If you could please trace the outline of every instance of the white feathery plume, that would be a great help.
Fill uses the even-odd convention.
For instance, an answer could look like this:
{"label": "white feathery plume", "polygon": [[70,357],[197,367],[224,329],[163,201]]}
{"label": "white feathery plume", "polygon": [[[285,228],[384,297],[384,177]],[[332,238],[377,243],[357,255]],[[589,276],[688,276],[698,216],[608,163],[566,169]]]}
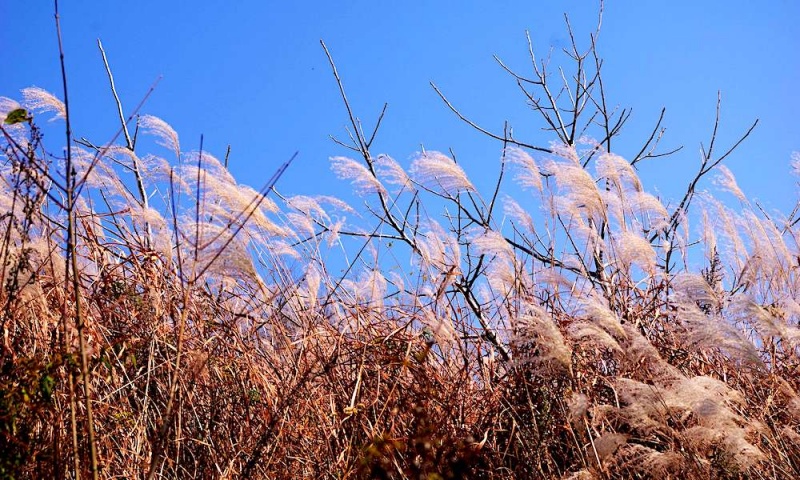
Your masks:
{"label": "white feathery plume", "polygon": [[177,159],[180,157],[180,146],[178,134],[167,122],[157,117],[150,115],[144,115],[139,118],[139,126],[146,132],[153,135],[158,138],[157,143],[175,153]]}
{"label": "white feathery plume", "polygon": [[702,231],[702,244],[705,246],[708,258],[711,259],[713,255],[713,252],[717,251],[717,236],[707,210],[703,208],[701,217]]}
{"label": "white feathery plume", "polygon": [[580,424],[579,422],[585,417],[588,412],[590,405],[589,399],[585,394],[579,393],[573,393],[568,403],[569,417],[570,421],[576,424]]}
{"label": "white feathery plume", "polygon": [[322,275],[318,268],[314,265],[310,264],[306,272],[305,279],[306,286],[305,290],[306,298],[306,306],[309,308],[314,308],[317,304]]}
{"label": "white feathery plume", "polygon": [[720,349],[730,356],[731,361],[753,365],[760,368],[763,363],[754,344],[734,325],[721,316],[701,310],[701,307],[719,305],[719,298],[703,278],[698,275],[686,274],[676,275],[673,284],[675,291],[674,298],[678,311],[677,319],[686,331],[685,343],[692,348],[699,349],[711,348]]}
{"label": "white feathery plume", "polygon": [[596,476],[589,470],[584,468],[576,471],[572,473],[565,477],[561,477],[565,480],[595,480]]}
{"label": "white feathery plume", "polygon": [[636,324],[632,322],[628,322],[622,326],[627,336],[627,341],[625,341],[625,362],[629,365],[648,369],[648,373],[655,380],[673,381],[677,378],[682,377],[680,371],[671,365],[662,358],[657,348],[652,344],[650,340],[643,335]]}
{"label": "white feathery plume", "polygon": [[611,181],[621,189],[625,189],[626,186],[630,186],[633,190],[638,192],[642,191],[642,185],[634,169],[627,160],[617,155],[610,153],[605,153],[597,159],[595,166],[596,175],[600,178],[605,178]]}
{"label": "white feathery plume", "polygon": [[796,151],[791,153],[791,160],[790,164],[792,168],[793,174],[798,175],[800,175],[800,152]]}
{"label": "white feathery plume", "polygon": [[666,227],[669,220],[669,215],[666,209],[660,200],[651,194],[641,191],[635,191],[627,194],[626,198],[630,207],[632,212],[643,216],[648,220],[650,230],[658,230]]}
{"label": "white feathery plume", "polygon": [[170,188],[175,190],[176,194],[184,194],[189,195],[193,190],[197,178],[191,180],[191,175],[187,173],[188,171],[186,166],[180,165],[176,167],[169,166],[168,178],[171,180],[172,184]]}
{"label": "white feathery plume", "polygon": [[168,179],[168,174],[169,170],[167,164],[166,176],[163,175],[163,164],[159,163],[160,158],[152,155],[145,156],[146,162],[139,158],[133,150],[119,145],[110,145],[106,151],[106,155],[125,167],[127,170],[132,171],[135,165],[140,169],[141,178],[149,183],[159,179]]}
{"label": "white feathery plume", "polygon": [[413,185],[411,179],[402,167],[391,157],[382,153],[377,158],[375,162],[377,174],[381,177],[385,179],[385,183],[393,185],[397,185],[404,189],[413,189]]}
{"label": "white feathery plume", "polygon": [[346,288],[352,297],[356,305],[371,307],[377,314],[383,307],[387,286],[387,282],[385,278],[377,268],[366,272],[362,272],[355,281],[343,280],[341,285]]}
{"label": "white feathery plume", "polygon": [[156,251],[161,253],[166,257],[171,257],[173,250],[173,231],[171,227],[171,222],[164,218],[158,210],[150,207],[144,208],[137,202],[128,202],[127,206],[130,218],[133,224],[139,227],[140,231],[145,231],[145,227],[149,228],[151,242],[151,247]]}
{"label": "white feathery plume", "polygon": [[415,241],[420,253],[422,265],[426,268],[432,268],[440,272],[448,271],[454,266],[457,270],[460,266],[460,247],[456,238],[444,230],[441,225],[436,222],[431,220],[427,226],[427,231],[416,234]]}
{"label": "white feathery plume", "polygon": [[[0,97],[0,123],[8,134],[18,143],[21,148],[25,149],[29,147],[29,137],[27,134],[25,125],[23,123],[9,124],[4,124],[8,114],[12,111],[23,107],[16,101],[6,97]],[[0,153],[0,157],[3,157],[2,153]],[[6,162],[5,166],[9,166]],[[0,169],[4,168],[0,165]]]}
{"label": "white feathery plume", "polygon": [[582,240],[586,244],[581,247],[588,250],[596,248],[604,248],[603,240],[597,228],[597,223],[594,217],[585,218],[578,209],[578,206],[573,199],[567,196],[553,196],[551,206],[554,210],[554,214],[560,215],[565,224],[565,229],[568,230],[573,238]]}
{"label": "white feathery plume", "polygon": [[345,218],[339,218],[334,222],[327,225],[327,234],[326,232],[327,244],[328,246],[332,246],[339,243],[341,229],[344,227],[346,220]]}
{"label": "white feathery plume", "polygon": [[792,251],[786,241],[786,237],[782,233],[774,222],[766,218],[762,218],[761,223],[769,239],[770,243],[778,255],[785,265],[792,265],[796,260],[797,256]]}
{"label": "white feathery plume", "polygon": [[452,322],[452,316],[448,315],[438,315],[433,305],[420,305],[420,312],[423,316],[424,320],[422,320],[423,324],[430,329],[434,337],[436,344],[441,348],[451,345],[457,336],[457,332]]}
{"label": "white feathery plume", "polygon": [[580,159],[578,154],[574,146],[564,144],[560,142],[551,142],[550,148],[553,154],[561,158],[569,160],[573,164],[582,168],[580,164]]}
{"label": "white feathery plume", "polygon": [[541,192],[542,190],[542,184],[541,173],[534,159],[523,149],[515,147],[508,147],[505,151],[506,160],[510,163],[516,164],[520,167],[515,178],[519,185],[526,188],[533,188]]}
{"label": "white feathery plume", "polygon": [[622,229],[626,228],[626,218],[623,209],[623,200],[620,196],[620,192],[616,189],[604,189],[599,192],[605,205],[607,218],[609,222],[615,222]]}
{"label": "white feathery plume", "polygon": [[[758,242],[754,242],[753,251],[762,254],[766,253],[765,259],[769,262],[761,267],[771,272],[771,275],[776,278],[781,278],[785,273],[789,271],[796,261],[796,257],[787,245],[783,235],[778,229],[773,221],[766,218],[759,218],[756,214],[746,209],[743,213],[744,223],[749,230],[755,232],[754,236],[758,236]],[[765,248],[768,252],[764,252]]]}
{"label": "white feathery plume", "polygon": [[572,203],[574,209],[586,209],[588,218],[593,218],[597,216],[603,217],[605,213],[604,203],[594,180],[588,172],[580,166],[562,163],[548,162],[547,166],[547,170],[555,175],[556,181],[559,188],[568,191],[567,199]]}
{"label": "white feathery plume", "polygon": [[189,151],[182,155],[182,159],[184,164],[185,174],[191,182],[196,182],[197,168],[198,168],[212,176],[218,181],[233,185],[237,183],[236,179],[233,176],[222,163],[213,155],[206,151],[201,152],[197,151]]}
{"label": "white feathery plume", "polygon": [[682,273],[674,276],[672,280],[672,286],[675,292],[674,294],[677,300],[690,304],[717,302],[717,294],[703,277],[696,274]]}
{"label": "white feathery plume", "polygon": [[686,447],[697,452],[720,450],[742,471],[762,460],[764,456],[757,446],[749,442],[746,438],[759,438],[766,428],[758,421],[747,421],[738,413],[746,403],[741,394],[720,381],[707,376],[681,377],[669,383],[657,382],[650,384],[626,378],[617,378],[616,387],[622,404],[621,417],[642,436],[650,432],[662,430],[665,418],[691,418],[692,422],[676,422],[681,438],[685,439]]}
{"label": "white feathery plume", "polygon": [[513,263],[502,259],[495,258],[489,261],[485,271],[486,278],[493,291],[499,292],[502,298],[506,298],[512,294],[521,283],[521,277],[515,269]]}
{"label": "white feathery plume", "polygon": [[[150,154],[147,154],[139,160],[141,160],[140,166],[142,169],[142,175],[145,180],[149,180],[151,183],[161,180],[168,181],[170,175],[171,167],[168,161],[162,157]],[[126,148],[124,149],[130,151],[130,150]]]}
{"label": "white feathery plume", "polygon": [[573,253],[564,253],[560,258],[564,267],[573,270],[582,272],[586,275],[585,265],[582,260],[580,256]]}
{"label": "white feathery plume", "polygon": [[[269,240],[266,244],[267,250],[272,258],[283,256],[289,257],[300,260],[301,256],[292,245],[284,240],[276,238],[269,238]],[[273,264],[274,260],[270,259],[263,259],[263,254],[259,254],[259,256],[265,264]]]}
{"label": "white feathery plume", "polygon": [[[250,280],[257,276],[252,257],[248,251],[246,237],[241,235],[231,239],[222,226],[207,223],[202,226],[201,233],[200,244],[209,244],[204,248],[198,250],[198,268],[207,268],[207,274],[237,279]],[[216,237],[217,239],[210,244],[207,243]],[[185,258],[192,258],[191,254]]]}
{"label": "white feathery plume", "polygon": [[764,433],[765,427],[757,420],[747,421],[738,413],[747,403],[741,393],[731,388],[723,382],[708,376],[695,376],[684,380],[672,386],[667,392],[667,404],[692,413],[697,423],[683,432],[690,444],[698,442],[701,448],[717,444],[729,455],[738,468],[745,469],[763,459],[763,453],[746,439],[751,436],[757,438]]}
{"label": "white feathery plume", "polygon": [[434,231],[430,231],[426,233],[417,234],[415,243],[419,251],[421,265],[427,268],[434,268],[443,271],[446,267],[446,248],[438,233]]}
{"label": "white feathery plume", "polygon": [[513,261],[515,257],[513,249],[502,234],[494,230],[488,229],[477,233],[472,239],[470,243],[477,253],[496,256],[503,260],[509,261]]}
{"label": "white feathery plume", "polygon": [[678,228],[675,235],[673,237],[674,245],[681,254],[681,258],[686,259],[688,256],[688,250],[690,243],[690,224],[687,212],[683,211],[678,213]]}
{"label": "white feathery plume", "polygon": [[23,103],[27,109],[32,111],[51,112],[55,113],[55,117],[50,120],[63,119],[66,117],[66,108],[63,102],[52,94],[38,87],[30,87],[22,90],[22,94],[24,99]]}
{"label": "white feathery plume", "polygon": [[545,268],[538,271],[535,279],[536,283],[544,285],[542,288],[546,291],[557,291],[562,288],[571,289],[573,284],[571,281],[561,274],[559,270],[555,268]]}
{"label": "white feathery plume", "polygon": [[772,274],[774,269],[780,265],[779,262],[778,251],[775,243],[771,241],[761,221],[752,211],[744,210],[738,219],[738,223],[742,231],[746,233],[749,240],[753,259],[758,261],[753,263],[752,266],[765,273]]}
{"label": "white feathery plume", "polygon": [[338,211],[359,216],[357,211],[346,202],[338,198],[333,196],[323,195],[318,195],[314,197],[316,201],[320,204],[326,204],[330,206],[334,210],[338,210]]}
{"label": "white feathery plume", "polygon": [[[102,188],[108,194],[127,198],[127,191],[109,162],[98,162],[86,179],[86,186],[94,188]],[[74,167],[79,175],[83,175],[93,163],[95,158],[94,154],[80,147],[73,147],[72,154],[72,159]]]}
{"label": "white feathery plume", "polygon": [[448,194],[453,195],[461,191],[475,191],[474,187],[467,177],[462,168],[449,157],[439,152],[433,151],[428,151],[421,154],[412,162],[411,169],[411,174],[418,183],[432,189],[439,189]]}
{"label": "white feathery plume", "polygon": [[17,101],[7,97],[0,96],[0,123],[4,122],[8,114],[12,111],[23,107],[17,102]]}
{"label": "white feathery plume", "polygon": [[730,311],[733,315],[733,319],[741,325],[754,328],[757,333],[763,338],[779,338],[784,349],[791,351],[800,346],[800,328],[792,325],[788,322],[782,308],[766,308],[758,304],[751,298],[745,295],[737,295],[731,303]]}
{"label": "white feathery plume", "polygon": [[602,150],[603,148],[602,144],[599,143],[597,139],[588,135],[581,135],[578,139],[577,144],[586,146],[591,147],[592,150]]}
{"label": "white feathery plume", "polygon": [[243,207],[251,204],[256,201],[260,201],[259,208],[263,211],[271,213],[277,213],[280,209],[276,203],[270,198],[263,195],[248,185],[241,184],[236,186],[238,193],[238,200]]}
{"label": "white feathery plume", "polygon": [[433,287],[430,282],[426,282],[421,284],[421,285],[417,287],[416,294],[421,298],[433,298],[437,295]]}
{"label": "white feathery plume", "polygon": [[513,198],[506,196],[503,200],[505,215],[510,218],[518,224],[518,226],[523,227],[523,232],[532,233],[535,231],[535,227],[533,219],[531,215],[516,202]]}
{"label": "white feathery plume", "polygon": [[2,185],[7,182],[0,182],[0,211],[4,211],[10,215],[3,217],[0,221],[0,227],[3,231],[10,232],[14,230],[13,228],[9,230],[7,223],[12,221],[14,216],[18,215],[20,210],[22,207],[13,194],[11,194],[6,185]]}
{"label": "white feathery plume", "polygon": [[452,270],[455,272],[460,272],[461,258],[461,247],[457,237],[449,232],[445,232],[443,239],[447,247],[449,266],[448,270]]}
{"label": "white feathery plume", "polygon": [[330,158],[331,164],[331,168],[340,180],[350,180],[356,194],[361,195],[365,195],[375,193],[385,193],[385,189],[378,179],[361,163],[355,160],[345,157],[338,156]]}
{"label": "white feathery plume", "polygon": [[[590,293],[587,299],[583,299],[580,303],[585,318],[597,325],[607,332],[616,340],[627,340],[628,337],[618,316],[608,308],[606,300],[596,294]],[[595,290],[589,290],[591,293]]]}
{"label": "white feathery plume", "polygon": [[569,332],[569,337],[574,341],[581,344],[589,344],[612,350],[620,355],[624,351],[615,338],[599,326],[587,321],[577,321],[570,325]]}
{"label": "white feathery plume", "polygon": [[102,223],[102,217],[89,204],[85,196],[76,197],[75,206],[77,217],[80,218],[80,227],[89,234],[90,231],[91,234],[99,239],[105,239],[105,229]]}
{"label": "white feathery plume", "polygon": [[315,198],[303,195],[296,195],[287,198],[286,203],[293,208],[301,212],[305,215],[318,219],[327,219],[328,215]]}
{"label": "white feathery plume", "polygon": [[797,299],[790,297],[785,297],[782,302],[782,308],[785,313],[786,320],[791,323],[800,327],[800,309],[800,304]]}
{"label": "white feathery plume", "polygon": [[393,270],[388,272],[388,282],[392,284],[398,291],[403,292],[405,288],[405,283],[403,277],[396,271]]}
{"label": "white feathery plume", "polygon": [[[207,195],[206,201],[203,206],[204,213],[212,216],[222,223],[233,222],[237,225],[246,220],[249,228],[259,228],[272,235],[283,236],[287,233],[268,218],[266,214],[278,212],[278,208],[274,201],[266,197],[261,198],[262,194],[251,187],[244,185],[239,185],[229,182],[230,178],[223,175],[219,178],[216,174],[205,174],[203,178]],[[189,167],[184,170],[193,171],[197,171],[196,167]],[[260,204],[256,205],[260,199]]]}
{"label": "white feathery plume", "polygon": [[614,243],[618,259],[627,267],[636,265],[646,272],[651,273],[655,271],[656,253],[649,241],[642,236],[632,231],[622,231]]}
{"label": "white feathery plume", "polygon": [[593,440],[594,448],[599,459],[603,460],[617,452],[618,449],[627,443],[628,439],[627,435],[611,432],[605,432]]}
{"label": "white feathery plume", "polygon": [[738,185],[734,176],[730,169],[724,165],[719,165],[717,168],[718,174],[713,183],[722,189],[731,193],[739,200],[744,203],[748,203],[746,197]]}
{"label": "white feathery plume", "polygon": [[231,184],[233,196],[229,199],[232,207],[238,211],[243,211],[247,208],[252,208],[254,204],[258,203],[258,210],[261,212],[275,213],[279,211],[278,205],[275,201],[248,185],[239,185]]}
{"label": "white feathery plume", "polygon": [[299,240],[304,240],[308,238],[313,237],[316,232],[316,228],[312,218],[308,215],[304,213],[288,212],[286,214],[286,221],[291,225],[291,229],[295,236]]}
{"label": "white feathery plume", "polygon": [[531,311],[520,315],[512,320],[512,327],[515,333],[514,343],[523,351],[529,349],[534,350],[538,353],[517,355],[517,359],[523,362],[535,363],[545,367],[549,365],[567,371],[571,370],[571,350],[555,322],[544,312],[540,308],[529,305]]}
{"label": "white feathery plume", "polygon": [[747,250],[737,228],[737,220],[733,213],[723,204],[709,195],[704,195],[699,197],[704,209],[709,212],[710,218],[714,219],[714,225],[727,241],[728,248],[723,249],[734,263],[741,263],[740,259],[747,256]]}
{"label": "white feathery plume", "polygon": [[141,227],[148,225],[154,231],[160,230],[168,228],[168,222],[167,221],[158,210],[150,207],[146,208],[141,207],[137,202],[132,202],[129,206],[129,213],[133,221]]}

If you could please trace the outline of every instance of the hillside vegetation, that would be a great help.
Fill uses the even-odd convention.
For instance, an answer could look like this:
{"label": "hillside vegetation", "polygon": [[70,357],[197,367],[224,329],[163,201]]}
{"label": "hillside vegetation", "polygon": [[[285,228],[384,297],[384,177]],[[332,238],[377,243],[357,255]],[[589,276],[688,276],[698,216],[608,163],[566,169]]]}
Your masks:
{"label": "hillside vegetation", "polygon": [[[739,145],[716,145],[717,124],[682,198],[668,202],[644,190],[636,172],[669,152],[659,150],[661,119],[639,150],[620,156],[610,148],[630,114],[607,105],[594,37],[587,49],[574,44],[565,51],[565,76],[532,55],[529,78],[508,70],[553,140],[543,146],[512,138],[510,131],[485,134],[499,145],[496,188],[479,192],[453,155],[425,150],[407,167],[371,149],[376,132],[364,131],[346,99],[341,78],[330,60],[351,122],[351,155],[331,158],[337,176],[352,183],[357,204],[326,196],[291,196],[274,187],[282,168],[260,191],[238,183],[210,152],[187,150],[165,120],[120,109],[119,135],[96,144],[71,131],[64,98],[33,87],[0,100],[0,281],[0,478],[455,478],[630,479],[800,478],[800,254],[797,210],[778,217],[749,202],[721,162]],[[726,203],[696,189],[708,177],[736,198]],[[66,130],[69,146],[45,148],[43,128],[51,141]],[[143,152],[148,136],[161,145]]]}

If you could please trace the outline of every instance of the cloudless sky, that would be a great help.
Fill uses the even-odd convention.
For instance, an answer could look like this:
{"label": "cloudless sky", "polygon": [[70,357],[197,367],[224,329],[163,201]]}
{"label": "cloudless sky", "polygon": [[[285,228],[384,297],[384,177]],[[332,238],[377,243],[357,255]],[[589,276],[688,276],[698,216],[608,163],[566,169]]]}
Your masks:
{"label": "cloudless sky", "polygon": [[[545,145],[553,138],[540,131],[541,122],[526,106],[513,81],[493,62],[493,53],[521,72],[528,72],[525,30],[529,30],[538,54],[568,45],[563,13],[569,14],[579,42],[585,45],[597,21],[597,1],[328,1],[294,2],[281,1],[179,2],[140,0],[135,2],[74,0],[60,3],[75,134],[103,144],[119,128],[114,105],[95,40],[102,39],[126,110],[133,109],[158,75],[164,77],[142,111],[163,118],[178,131],[184,150],[197,150],[202,132],[206,149],[221,159],[228,144],[232,145],[231,170],[240,181],[258,187],[297,149],[301,155],[278,186],[285,193],[336,194],[347,187],[332,176],[327,158],[348,153],[328,138],[329,133],[344,139],[347,117],[319,40],[324,39],[334,56],[354,108],[366,126],[372,125],[385,101],[390,106],[373,153],[387,153],[405,165],[419,149],[454,150],[468,174],[483,188],[496,174],[501,147],[460,122],[437,97],[428,83],[433,80],[460,110],[486,128],[499,132],[509,119],[518,138]],[[800,3],[792,0],[753,1],[681,1],[661,2],[608,0],[598,47],[605,60],[605,80],[611,104],[634,109],[617,154],[634,155],[664,106],[667,110],[664,148],[686,145],[680,154],[642,166],[644,182],[668,199],[677,199],[698,166],[700,142],[706,142],[712,129],[717,91],[722,91],[721,147],[731,143],[756,117],[762,120],[754,134],[728,162],[746,193],[773,208],[788,209],[796,198],[796,178],[789,177],[791,152],[800,150],[800,100],[796,89],[800,81]],[[52,2],[0,0],[0,95],[19,98],[19,89],[35,84],[62,97]]]}

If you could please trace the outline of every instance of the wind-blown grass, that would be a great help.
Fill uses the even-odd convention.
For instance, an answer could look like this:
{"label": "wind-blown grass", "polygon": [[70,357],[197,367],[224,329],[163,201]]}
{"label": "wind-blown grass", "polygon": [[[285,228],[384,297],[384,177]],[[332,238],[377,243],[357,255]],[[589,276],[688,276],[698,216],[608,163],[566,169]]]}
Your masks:
{"label": "wind-blown grass", "polygon": [[[420,153],[407,171],[387,155],[373,157],[362,140],[362,160],[334,156],[331,166],[377,214],[361,217],[346,202],[325,195],[263,198],[263,193],[239,184],[210,153],[182,151],[176,132],[163,119],[140,117],[141,135],[151,134],[174,161],[122,147],[75,146],[73,156],[80,195],[75,202],[77,284],[65,282],[65,207],[59,188],[61,162],[43,146],[38,117],[48,112],[64,119],[67,110],[52,93],[26,88],[20,101],[0,97],[0,121],[21,107],[35,118],[3,123],[0,165],[0,319],[0,475],[4,478],[63,478],[86,473],[89,462],[86,405],[79,388],[78,329],[68,319],[75,297],[81,302],[97,455],[101,477],[214,478],[800,478],[800,311],[796,217],[768,216],[748,202],[729,170],[720,170],[719,184],[739,198],[735,209],[705,195],[690,213],[643,191],[634,164],[588,139],[527,150],[506,139],[500,167],[514,168],[525,198],[504,197],[502,209],[494,207],[499,191],[484,199],[456,160],[437,152]],[[139,164],[150,202],[145,207],[129,188],[133,163]],[[419,275],[410,276],[386,258],[390,247],[414,265]],[[328,262],[341,250],[346,273],[333,274]],[[704,219],[700,233],[686,227],[689,217]]]}

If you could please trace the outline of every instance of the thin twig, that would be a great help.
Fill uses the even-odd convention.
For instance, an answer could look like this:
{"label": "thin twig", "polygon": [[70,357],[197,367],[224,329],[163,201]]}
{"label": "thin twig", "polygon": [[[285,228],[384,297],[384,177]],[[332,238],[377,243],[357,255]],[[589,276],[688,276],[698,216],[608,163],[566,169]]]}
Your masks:
{"label": "thin twig", "polygon": [[432,81],[430,84],[437,94],[448,107],[454,113],[463,121],[478,131],[494,139],[513,144],[520,147],[528,148],[532,150],[548,153],[552,153],[552,149],[537,146],[518,141],[511,138],[504,138],[503,136],[497,135],[481,127],[463,115],[460,111],[455,108]]}
{"label": "thin twig", "polygon": [[[81,306],[80,286],[76,247],[75,174],[74,167],[72,163],[70,110],[69,105],[65,59],[58,7],[58,0],[54,0],[55,20],[57,34],[62,84],[64,94],[66,147],[67,152],[65,165],[66,191],[67,234],[66,249],[66,264],[65,273],[70,280],[73,291],[73,301],[75,305],[75,319],[79,345],[80,365],[80,373],[86,411],[86,418],[90,463],[90,471],[93,480],[97,480],[99,475],[98,468],[97,451],[88,367],[88,357],[86,349],[85,330],[85,323]],[[78,470],[74,473],[78,476]]]}

